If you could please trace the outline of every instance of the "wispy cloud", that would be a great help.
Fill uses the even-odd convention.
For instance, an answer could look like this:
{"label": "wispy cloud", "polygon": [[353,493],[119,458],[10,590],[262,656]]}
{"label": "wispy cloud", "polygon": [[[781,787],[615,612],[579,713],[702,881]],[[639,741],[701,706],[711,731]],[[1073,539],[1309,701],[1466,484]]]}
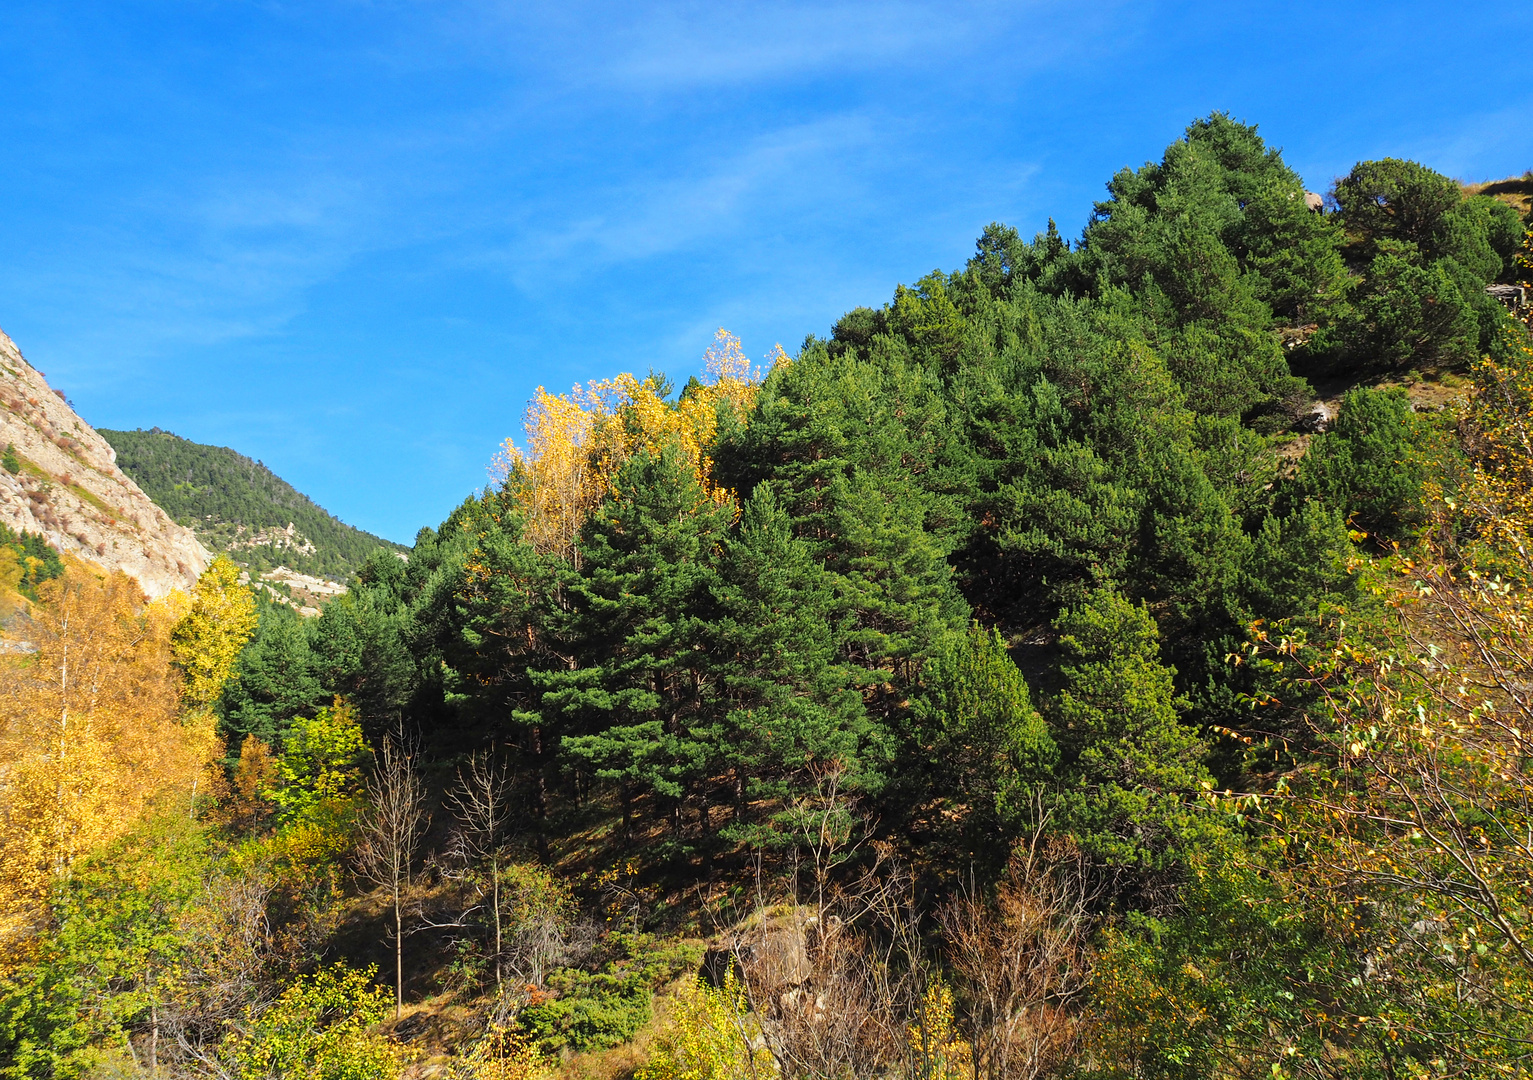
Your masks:
{"label": "wispy cloud", "polygon": [[583,89],[609,84],[630,92],[665,93],[752,86],[831,76],[845,78],[878,71],[931,69],[1005,39],[1008,51],[996,59],[1012,77],[1041,64],[1063,61],[1081,44],[1102,41],[1100,30],[1115,10],[1129,6],[1119,0],[1105,0],[1088,11],[1062,0],[977,0],[964,4],[926,0],[867,0],[818,3],[790,0],[647,3],[615,3],[608,0],[553,4],[495,1],[466,4],[438,21],[438,29],[483,62],[532,67],[554,82]]}
{"label": "wispy cloud", "polygon": [[647,258],[714,243],[736,230],[744,218],[798,203],[811,213],[824,214],[853,194],[852,163],[878,141],[876,123],[865,114],[851,113],[765,132],[733,150],[707,155],[691,169],[673,169],[629,178],[627,182],[587,193],[583,200],[563,203],[555,210],[571,216],[542,228],[534,227],[515,240],[505,255],[527,269],[576,264],[581,270]]}

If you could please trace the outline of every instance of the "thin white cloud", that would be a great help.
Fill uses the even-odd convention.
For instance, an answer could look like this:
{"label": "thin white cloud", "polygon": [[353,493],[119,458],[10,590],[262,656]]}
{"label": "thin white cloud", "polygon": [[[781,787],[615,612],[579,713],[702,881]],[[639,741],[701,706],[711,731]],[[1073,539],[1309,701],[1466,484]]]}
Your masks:
{"label": "thin white cloud", "polygon": [[[838,203],[845,199],[850,181],[845,159],[857,157],[877,140],[874,124],[864,115],[848,114],[768,132],[753,139],[736,152],[708,159],[708,167],[682,175],[636,177],[627,185],[588,197],[581,203],[595,202],[600,209],[544,231],[532,231],[515,245],[515,259],[543,265],[564,263],[579,251],[583,268],[640,260],[720,240],[745,216],[766,210],[766,204],[807,203],[809,186]],[[821,204],[812,211],[823,214],[829,208]]]}
{"label": "thin white cloud", "polygon": [[455,43],[459,56],[475,56],[484,64],[537,72],[540,78],[585,92],[604,84],[627,92],[672,93],[855,74],[871,71],[930,68],[1006,40],[1008,52],[994,60],[1011,78],[1038,66],[1064,61],[1082,46],[1093,47],[1114,10],[1128,5],[1110,0],[1088,10],[1059,0],[976,0],[963,4],[933,0],[872,0],[812,3],[793,0],[730,2],[613,3],[609,0],[555,5],[492,0],[465,4],[438,19],[438,32]]}

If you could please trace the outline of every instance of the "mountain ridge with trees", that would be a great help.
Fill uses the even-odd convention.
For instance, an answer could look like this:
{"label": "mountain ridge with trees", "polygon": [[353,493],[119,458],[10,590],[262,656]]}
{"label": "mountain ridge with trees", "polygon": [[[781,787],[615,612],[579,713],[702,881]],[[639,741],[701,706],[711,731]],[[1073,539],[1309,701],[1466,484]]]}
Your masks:
{"label": "mountain ridge with trees", "polygon": [[157,428],[128,431],[100,430],[117,452],[119,465],[176,521],[192,529],[211,550],[224,552],[255,576],[278,566],[344,583],[377,548],[403,552],[402,546],[344,524],[258,462],[229,448],[198,444]]}

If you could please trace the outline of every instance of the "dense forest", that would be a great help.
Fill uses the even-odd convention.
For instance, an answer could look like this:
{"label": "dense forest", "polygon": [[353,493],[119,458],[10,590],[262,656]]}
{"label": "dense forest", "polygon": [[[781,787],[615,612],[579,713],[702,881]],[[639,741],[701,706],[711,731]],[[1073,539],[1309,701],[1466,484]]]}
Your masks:
{"label": "dense forest", "polygon": [[[1150,163],[1114,175],[1078,240],[990,225],[961,270],[937,271],[754,368],[723,330],[684,387],[653,371],[536,397],[494,483],[418,536],[407,561],[377,549],[316,619],[255,601],[220,559],[191,595],[145,605],[124,581],[71,572],[39,586],[32,652],[4,682],[0,1076],[851,1078],[1175,1077],[1496,1077],[1533,1075],[1533,746],[1533,559],[1533,338],[1517,284],[1533,276],[1532,176],[1479,194],[1413,161],[1360,162],[1318,202],[1254,128],[1214,113]],[[119,689],[89,700],[57,677],[88,641],[100,684]]]}
{"label": "dense forest", "polygon": [[309,575],[343,581],[349,579],[377,549],[403,550],[396,545],[339,521],[258,462],[227,448],[198,444],[156,428],[130,431],[99,430],[117,453],[117,465],[174,520],[191,528],[212,552],[227,552],[236,563],[256,574],[280,566]]}

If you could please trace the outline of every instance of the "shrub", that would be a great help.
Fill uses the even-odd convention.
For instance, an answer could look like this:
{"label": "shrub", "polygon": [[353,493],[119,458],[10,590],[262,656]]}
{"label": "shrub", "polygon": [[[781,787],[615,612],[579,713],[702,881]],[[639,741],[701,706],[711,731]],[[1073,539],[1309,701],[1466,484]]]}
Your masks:
{"label": "shrub", "polygon": [[1480,329],[1473,305],[1454,281],[1448,266],[1439,264],[1423,267],[1398,254],[1386,253],[1375,258],[1369,266],[1366,285],[1356,304],[1355,319],[1345,332],[1350,350],[1358,362],[1370,367],[1395,368],[1441,364],[1456,365],[1471,362],[1479,342]]}
{"label": "shrub", "polygon": [[683,943],[660,949],[649,935],[612,934],[608,940],[608,955],[615,956],[597,973],[574,968],[561,968],[550,975],[547,983],[554,996],[541,998],[523,1009],[517,1019],[522,1030],[544,1052],[555,1053],[561,1050],[605,1049],[627,1041],[650,1017],[653,991],[700,962],[701,948]]}
{"label": "shrub", "polygon": [[338,964],[294,981],[272,1005],[255,1015],[248,1014],[218,1048],[220,1071],[234,1080],[265,1080],[269,1077],[302,1076],[309,1080],[386,1080],[400,1073],[399,1056],[387,1039],[366,1030],[386,1018],[392,1004],[391,994],[370,984],[376,968],[357,970]]}
{"label": "shrub", "polygon": [[495,1025],[469,1052],[461,1056],[454,1074],[455,1080],[556,1080],[557,1074],[550,1064],[523,1035]]}
{"label": "shrub", "polygon": [[1404,391],[1361,388],[1346,393],[1334,430],[1316,438],[1300,465],[1297,482],[1304,493],[1318,498],[1326,505],[1339,510],[1358,527],[1387,538],[1398,538],[1420,519],[1425,472],[1424,433]]}
{"label": "shrub", "polygon": [[777,1070],[771,1055],[763,1048],[753,1048],[760,1028],[746,1011],[742,991],[736,986],[732,972],[727,975],[724,987],[715,989],[700,982],[688,983],[676,998],[650,1059],[635,1073],[635,1080],[735,1080],[739,1078],[776,1076]]}

